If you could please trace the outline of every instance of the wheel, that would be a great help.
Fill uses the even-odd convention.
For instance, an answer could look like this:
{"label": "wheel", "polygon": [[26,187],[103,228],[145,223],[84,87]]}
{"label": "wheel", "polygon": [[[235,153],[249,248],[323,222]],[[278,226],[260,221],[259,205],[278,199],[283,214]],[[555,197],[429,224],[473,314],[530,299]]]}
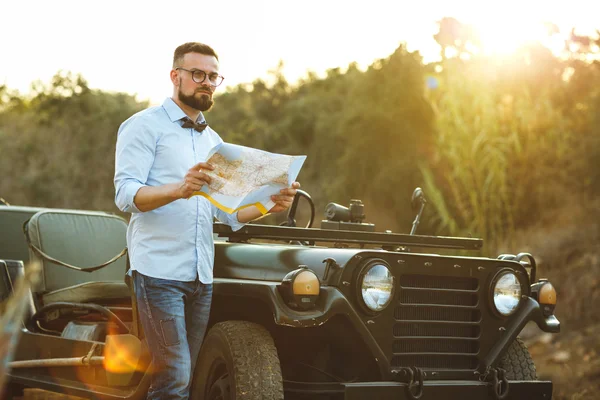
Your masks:
{"label": "wheel", "polygon": [[192,399],[203,400],[272,400],[283,400],[284,396],[281,369],[277,351],[272,338],[268,331],[260,325],[245,321],[226,321],[214,325],[207,334],[200,352],[194,375],[194,383],[191,391]]}
{"label": "wheel", "polygon": [[509,380],[537,380],[537,375],[535,365],[526,346],[520,338],[517,338],[510,346],[500,363],[498,366],[506,371],[506,378]]}

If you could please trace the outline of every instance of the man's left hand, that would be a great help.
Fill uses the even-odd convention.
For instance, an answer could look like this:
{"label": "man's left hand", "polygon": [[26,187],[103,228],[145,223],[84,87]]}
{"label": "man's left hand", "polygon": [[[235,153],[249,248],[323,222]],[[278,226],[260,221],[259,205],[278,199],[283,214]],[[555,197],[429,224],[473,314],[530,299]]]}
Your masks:
{"label": "man's left hand", "polygon": [[291,206],[297,191],[300,187],[300,182],[293,182],[291,187],[280,190],[280,194],[271,196],[271,200],[275,202],[275,206],[270,209],[269,212],[272,213],[278,212],[286,210]]}

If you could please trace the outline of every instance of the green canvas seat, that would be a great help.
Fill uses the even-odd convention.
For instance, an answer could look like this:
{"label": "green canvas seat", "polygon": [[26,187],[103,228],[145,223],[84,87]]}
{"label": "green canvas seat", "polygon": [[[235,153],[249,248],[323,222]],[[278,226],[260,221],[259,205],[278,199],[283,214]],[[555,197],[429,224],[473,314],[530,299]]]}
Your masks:
{"label": "green canvas seat", "polygon": [[102,268],[89,272],[77,270],[58,264],[63,263],[71,267],[88,268],[103,264],[120,254],[125,250],[127,223],[122,217],[100,212],[64,210],[43,210],[32,216],[26,227],[31,246],[30,251],[30,258],[39,260],[42,264],[42,280],[37,290],[42,296],[43,305],[56,302],[95,302],[102,303],[107,300],[130,299],[130,291],[124,280],[126,269],[126,257],[120,257]]}

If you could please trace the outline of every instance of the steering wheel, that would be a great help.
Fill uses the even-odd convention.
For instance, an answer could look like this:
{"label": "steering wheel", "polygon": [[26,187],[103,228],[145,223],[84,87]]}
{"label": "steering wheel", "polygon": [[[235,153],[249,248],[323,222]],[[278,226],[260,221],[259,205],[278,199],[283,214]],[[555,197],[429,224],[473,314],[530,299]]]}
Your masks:
{"label": "steering wheel", "polygon": [[312,227],[314,221],[315,215],[315,208],[314,203],[310,195],[306,192],[302,190],[298,189],[295,196],[292,204],[288,211],[287,220],[281,223],[280,222],[280,226],[296,227],[296,222],[295,217],[300,196],[306,198],[310,206],[311,210],[311,216],[307,224],[306,228]]}

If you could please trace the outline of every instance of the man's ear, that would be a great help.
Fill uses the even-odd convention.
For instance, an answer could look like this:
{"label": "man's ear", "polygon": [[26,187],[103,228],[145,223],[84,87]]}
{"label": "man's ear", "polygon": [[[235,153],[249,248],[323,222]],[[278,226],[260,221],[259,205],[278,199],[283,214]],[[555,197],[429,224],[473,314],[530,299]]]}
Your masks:
{"label": "man's ear", "polygon": [[173,68],[170,72],[170,77],[172,82],[174,86],[179,86],[179,75],[178,70],[174,69]]}

